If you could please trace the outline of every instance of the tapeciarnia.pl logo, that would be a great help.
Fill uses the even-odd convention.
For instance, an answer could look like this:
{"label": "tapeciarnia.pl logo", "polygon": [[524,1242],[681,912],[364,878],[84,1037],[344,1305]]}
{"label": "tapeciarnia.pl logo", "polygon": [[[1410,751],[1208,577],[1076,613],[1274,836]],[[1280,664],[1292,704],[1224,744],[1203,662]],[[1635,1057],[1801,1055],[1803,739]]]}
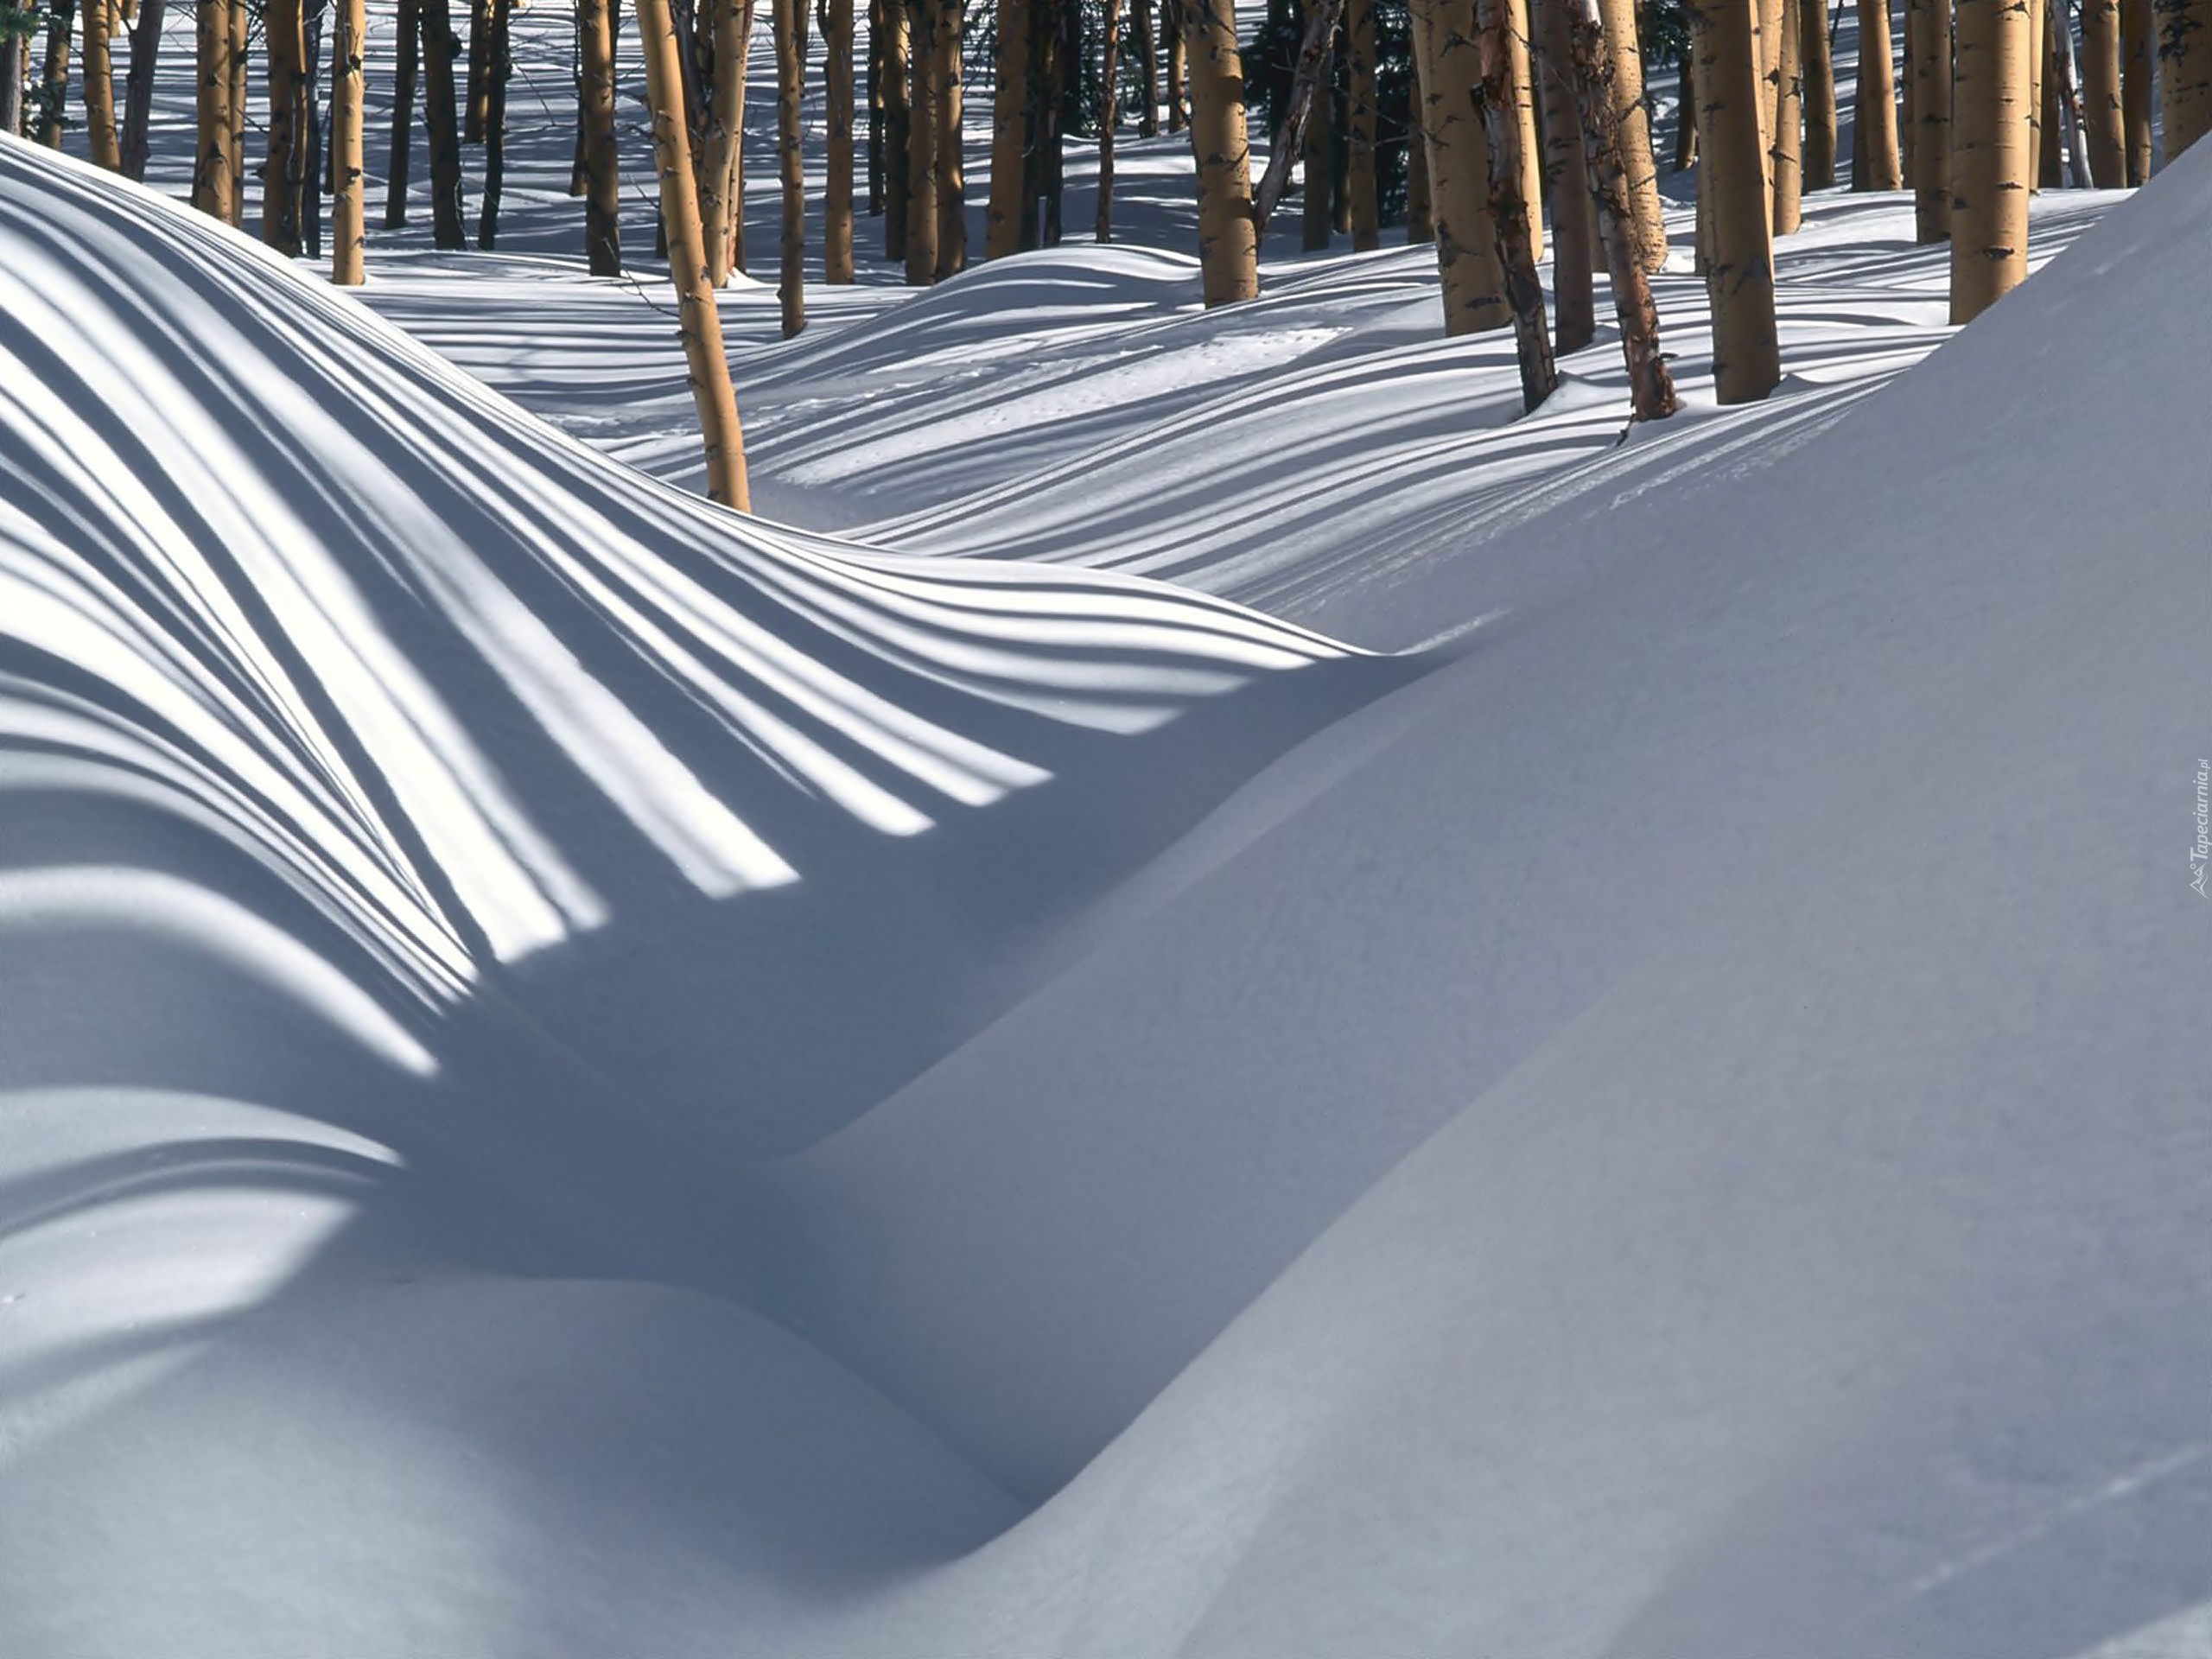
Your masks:
{"label": "tapeciarnia.pl logo", "polygon": [[2212,760],[2200,759],[2195,781],[2195,841],[2190,855],[2192,888],[2202,897],[2212,897],[2207,891],[2208,869],[2212,868]]}

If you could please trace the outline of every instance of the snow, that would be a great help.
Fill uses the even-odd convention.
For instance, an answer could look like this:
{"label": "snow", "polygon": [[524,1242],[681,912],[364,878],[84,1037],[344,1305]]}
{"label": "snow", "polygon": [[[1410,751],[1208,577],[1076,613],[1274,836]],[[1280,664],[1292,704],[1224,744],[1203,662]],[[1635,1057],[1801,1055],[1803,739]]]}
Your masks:
{"label": "snow", "polygon": [[[1272,259],[1262,302],[1205,314],[1182,252],[1072,242],[919,292],[813,289],[808,333],[779,342],[766,289],[725,297],[764,519],[701,502],[677,355],[644,286],[575,277],[560,143],[516,156],[514,252],[444,256],[372,236],[365,305],[148,192],[0,141],[0,1651],[16,1656],[575,1655],[1505,1655],[2181,1659],[2212,1620],[2211,1067],[2202,910],[2186,859],[2207,705],[2201,253],[2212,232],[2212,158],[2190,156],[2141,194],[2046,193],[2031,283],[1955,337],[1942,322],[1942,253],[1910,245],[1909,198],[1816,197],[1782,259],[1786,386],[1758,408],[1716,410],[1694,281],[1657,285],[1688,412],[1631,432],[1610,332],[1524,421],[1506,342],[1437,340],[1426,250]],[[1166,139],[1122,158],[1133,226],[1176,224],[1184,181]]]}

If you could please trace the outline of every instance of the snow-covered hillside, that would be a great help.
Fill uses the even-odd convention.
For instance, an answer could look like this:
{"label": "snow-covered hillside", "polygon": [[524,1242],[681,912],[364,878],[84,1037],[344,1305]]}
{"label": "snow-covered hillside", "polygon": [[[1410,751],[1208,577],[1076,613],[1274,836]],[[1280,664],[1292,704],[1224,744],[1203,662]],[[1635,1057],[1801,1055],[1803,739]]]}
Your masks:
{"label": "snow-covered hillside", "polygon": [[[2048,207],[2055,264],[1961,336],[1944,338],[1916,253],[1868,253],[1831,200],[1797,247],[1800,383],[1764,410],[1693,413],[1622,445],[1610,397],[1570,395],[1527,423],[1459,394],[1503,348],[1426,342],[1412,254],[1303,262],[1249,311],[1188,315],[1177,260],[1138,251],[1036,255],[906,301],[877,295],[738,365],[771,480],[880,546],[737,518],[603,453],[648,460],[664,383],[601,386],[611,429],[587,445],[227,231],[76,165],[0,145],[0,1654],[48,1656],[1230,1656],[2183,1659],[2212,1642],[2212,1031],[2187,847],[2209,715],[2202,255],[2212,241],[2212,156],[2191,156],[2136,198]],[[374,307],[465,356],[459,282],[431,261],[372,285]],[[545,362],[492,341],[479,368],[563,423]],[[1178,443],[1217,457],[1230,523],[1174,494]],[[1001,476],[924,467],[923,438]],[[1227,598],[1082,566],[1180,574]]]}

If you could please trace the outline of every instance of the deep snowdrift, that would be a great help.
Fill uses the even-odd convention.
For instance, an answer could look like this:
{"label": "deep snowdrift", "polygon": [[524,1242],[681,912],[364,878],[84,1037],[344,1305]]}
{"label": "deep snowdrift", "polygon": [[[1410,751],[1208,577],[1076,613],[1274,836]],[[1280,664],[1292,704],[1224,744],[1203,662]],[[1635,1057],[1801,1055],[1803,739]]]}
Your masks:
{"label": "deep snowdrift", "polygon": [[[2192,289],[2212,227],[2212,158],[2177,168],[1974,328],[1785,454],[1623,452],[1520,512],[1481,557],[1552,572],[1458,659],[1306,741],[1160,850],[1268,754],[1405,672],[1214,601],[1076,573],[880,560],[731,518],[590,456],[225,232],[0,143],[0,338],[11,404],[0,704],[0,1648],[32,1654],[797,1653],[852,1656],[1451,1653],[2074,1659],[2195,1653],[2212,1626],[2206,1250],[2212,1224],[2202,925],[2185,860],[2206,695],[2202,394],[2212,354]],[[1466,565],[1431,595],[1440,626],[1471,620]]]}

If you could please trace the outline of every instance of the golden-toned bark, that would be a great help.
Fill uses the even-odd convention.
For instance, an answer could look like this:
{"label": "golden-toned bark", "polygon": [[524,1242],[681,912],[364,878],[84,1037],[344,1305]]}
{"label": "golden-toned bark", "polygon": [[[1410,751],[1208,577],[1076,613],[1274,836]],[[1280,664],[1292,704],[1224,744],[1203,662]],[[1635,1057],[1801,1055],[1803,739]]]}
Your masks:
{"label": "golden-toned bark", "polygon": [[2120,0],[2120,19],[2123,122],[2126,185],[2133,188],[2145,183],[2150,175],[2152,153],[2152,105],[2156,72],[2151,0]]}
{"label": "golden-toned bark", "polygon": [[2100,188],[2120,188],[2126,182],[2126,137],[2121,94],[2120,8],[2119,0],[2081,0],[2082,33],[2082,88],[2086,147],[2094,182]]}
{"label": "golden-toned bark", "polygon": [[1381,245],[1381,219],[1376,176],[1378,108],[1375,0],[1348,0],[1345,19],[1348,64],[1347,132],[1348,146],[1346,183],[1351,231],[1355,251],[1373,251]]}
{"label": "golden-toned bark", "polygon": [[[232,218],[233,175],[228,149],[232,127],[230,105],[232,81],[229,60],[231,46],[229,0],[198,0],[196,13],[196,94],[197,148],[193,200],[197,208],[221,220]],[[90,0],[97,7],[103,0]]]}
{"label": "golden-toned bark", "polygon": [[[2063,182],[2060,134],[2062,125],[2057,107],[2057,79],[2052,69],[2052,42],[2048,35],[2048,0],[2026,0],[2031,33],[2030,103],[2032,149],[2031,194],[2047,184],[2055,187]],[[1956,103],[1955,71],[1955,113]]]}
{"label": "golden-toned bark", "polygon": [[741,149],[745,86],[754,15],[752,0],[713,0],[712,35],[715,68],[709,116],[706,164],[700,170],[700,208],[710,283],[718,288],[727,281],[734,261],[736,234],[733,227],[741,213]]}
{"label": "golden-toned bark", "polygon": [[1857,191],[1899,189],[1903,182],[1897,129],[1897,100],[1887,0],[1858,0],[1859,50],[1855,115],[1860,165],[1855,173],[1852,188]]}
{"label": "golden-toned bark", "polygon": [[1199,250],[1205,302],[1211,306],[1253,298],[1258,294],[1257,250],[1246,128],[1243,76],[1230,0],[1181,0],[1181,30],[1192,113],[1190,129],[1197,168],[1199,199]]}
{"label": "golden-toned bark", "polygon": [[907,207],[905,246],[905,277],[909,285],[928,285],[936,279],[940,220],[938,201],[940,157],[939,127],[944,107],[944,60],[939,43],[944,27],[944,0],[914,0],[911,7],[911,73],[906,163]]}
{"label": "golden-toned bark", "polygon": [[582,53],[582,106],[587,176],[585,243],[589,270],[595,276],[620,275],[619,156],[616,136],[616,73],[613,56],[617,0],[579,0]]}
{"label": "golden-toned bark", "polygon": [[1912,183],[1915,194],[1916,240],[1925,245],[1943,240],[1949,235],[1952,79],[1951,0],[1910,0],[1908,13],[1908,54],[1914,79],[1915,137],[1912,149]]}
{"label": "golden-toned bark", "polygon": [[1798,0],[1804,124],[1802,158],[1803,189],[1825,189],[1835,184],[1838,136],[1837,105],[1825,0]]}
{"label": "golden-toned bark", "polygon": [[1770,142],[1771,216],[1773,233],[1777,236],[1796,232],[1802,222],[1802,86],[1801,66],[1801,12],[1796,0],[1777,0],[1777,115]]}
{"label": "golden-toned bark", "polygon": [[782,336],[792,337],[804,327],[804,203],[801,114],[803,83],[802,0],[773,0],[772,20],[778,84],[778,124],[781,210],[779,295]]}
{"label": "golden-toned bark", "polygon": [[115,111],[111,41],[116,20],[114,0],[83,0],[83,83],[87,137],[93,164],[111,171],[120,171],[121,162]]}
{"label": "golden-toned bark", "polygon": [[1544,257],[1544,238],[1541,213],[1535,208],[1541,200],[1542,162],[1531,49],[1531,0],[1503,0],[1503,24],[1508,53],[1507,70],[1511,99],[1518,118],[1517,153],[1520,163],[1520,193],[1522,200],[1530,205],[1529,221],[1530,245],[1536,259]]}
{"label": "golden-toned bark", "polygon": [[[1524,410],[1533,413],[1556,387],[1556,372],[1546,326],[1543,291],[1537,273],[1534,230],[1535,199],[1524,193],[1527,158],[1519,101],[1521,87],[1533,88],[1533,71],[1514,80],[1516,10],[1511,0],[1477,0],[1477,24],[1483,125],[1490,149],[1489,207],[1497,238],[1508,307],[1512,316]],[[1527,18],[1525,0],[1517,17]]]}
{"label": "golden-toned bark", "polygon": [[964,269],[967,260],[967,226],[965,205],[963,135],[964,104],[963,48],[963,8],[958,0],[950,0],[944,14],[939,49],[943,58],[944,93],[938,126],[938,225],[937,277],[941,280]]}
{"label": "golden-toned bark", "polygon": [[855,19],[853,0],[827,0],[825,111],[826,147],[824,236],[825,281],[834,286],[854,282],[855,79],[854,76]]}
{"label": "golden-toned bark", "polygon": [[885,24],[880,77],[885,128],[885,258],[895,261],[905,261],[910,215],[908,170],[910,145],[910,79],[912,73],[909,7],[906,0],[884,0],[883,11]]}
{"label": "golden-toned bark", "polygon": [[986,258],[1001,257],[1020,250],[1025,220],[1030,208],[1025,186],[1032,126],[1030,97],[1033,8],[1029,0],[1000,0],[997,13],[997,36],[991,179],[986,224]]}
{"label": "golden-toned bark", "polygon": [[1608,69],[1605,83],[1612,103],[1620,162],[1629,199],[1640,264],[1647,271],[1656,271],[1662,266],[1669,248],[1662,207],[1656,187],[1656,169],[1648,112],[1643,102],[1643,71],[1634,0],[1600,0],[1599,7]]}
{"label": "golden-toned bark", "polygon": [[1480,70],[1474,0],[1410,0],[1410,11],[1420,94],[1419,125],[1425,138],[1429,205],[1441,281],[1445,329],[1448,337],[1503,327],[1512,321],[1490,205],[1490,154],[1479,102]]}
{"label": "golden-toned bark", "polygon": [[60,148],[72,49],[78,11],[75,0],[57,0],[48,30],[41,83],[39,114],[35,137],[39,143],[52,149]]}
{"label": "golden-toned bark", "polygon": [[2154,0],[2164,124],[2164,160],[2168,166],[2212,129],[2212,0]]}
{"label": "golden-toned bark", "polygon": [[1760,111],[1763,161],[1766,170],[1771,226],[1771,199],[1774,188],[1774,149],[1777,124],[1780,49],[1780,21],[1784,0],[1754,0],[1754,30],[1760,77]]}
{"label": "golden-toned bark", "polygon": [[289,256],[297,255],[301,245],[300,211],[302,190],[306,181],[307,117],[306,38],[299,0],[268,0],[263,13],[267,59],[268,138],[262,181],[261,235],[265,243]]}
{"label": "golden-toned bark", "polygon": [[637,8],[659,182],[659,193],[690,385],[701,426],[711,499],[741,510],[750,509],[741,431],[730,380],[715,292],[709,283],[685,116],[682,67],[668,0],[638,0]]}
{"label": "golden-toned bark", "polygon": [[1779,382],[1780,370],[1765,169],[1760,154],[1758,61],[1751,8],[1746,0],[1695,0],[1692,14],[1698,77],[1698,130],[1707,290],[1713,311],[1716,395],[1721,404],[1761,400]]}
{"label": "golden-toned bark", "polygon": [[1957,0],[1955,75],[1950,319],[1955,323],[1968,322],[2026,276],[2028,187],[2035,157],[2029,112],[2029,63],[2032,41],[2027,10],[2013,0]]}
{"label": "golden-toned bark", "polygon": [[228,62],[232,82],[228,106],[230,127],[227,151],[232,167],[229,222],[237,227],[244,224],[245,166],[245,129],[248,103],[248,63],[250,56],[250,28],[245,0],[232,0],[229,13],[230,41]]}
{"label": "golden-toned bark", "polygon": [[333,283],[341,286],[359,285],[364,279],[365,188],[363,129],[364,51],[365,27],[365,0],[338,0],[334,11],[334,29],[332,91],[332,163],[334,197],[332,222]]}
{"label": "golden-toned bark", "polygon": [[1167,129],[1172,132],[1182,131],[1186,125],[1189,109],[1188,44],[1185,35],[1183,0],[1163,0],[1169,21],[1166,75]]}

